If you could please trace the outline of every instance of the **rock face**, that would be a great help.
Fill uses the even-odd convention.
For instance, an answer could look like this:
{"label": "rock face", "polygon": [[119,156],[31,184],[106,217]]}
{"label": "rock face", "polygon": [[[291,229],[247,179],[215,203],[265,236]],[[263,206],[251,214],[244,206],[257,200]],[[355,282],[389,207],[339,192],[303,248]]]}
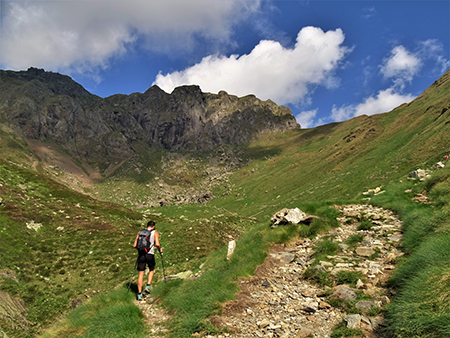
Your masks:
{"label": "rock face", "polygon": [[99,158],[110,160],[124,159],[142,151],[142,147],[162,147],[169,150],[210,150],[221,144],[240,144],[248,142],[261,133],[268,131],[284,131],[290,129],[300,128],[288,107],[277,105],[270,100],[262,101],[251,95],[239,98],[222,91],[217,94],[203,93],[198,86],[184,86],[176,88],[169,95],[156,86],[152,86],[144,93],[134,93],[130,95],[114,95],[104,99],[91,94],[69,77],[56,73],[46,72],[41,69],[30,68],[27,72],[0,71],[0,127],[18,132],[27,139],[50,140],[63,147],[73,156],[80,159],[93,160]]}

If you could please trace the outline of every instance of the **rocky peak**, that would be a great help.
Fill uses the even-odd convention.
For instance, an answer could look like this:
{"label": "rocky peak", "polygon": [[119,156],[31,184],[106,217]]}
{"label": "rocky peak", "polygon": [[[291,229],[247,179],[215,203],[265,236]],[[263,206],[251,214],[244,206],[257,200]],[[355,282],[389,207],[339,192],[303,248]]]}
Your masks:
{"label": "rocky peak", "polygon": [[80,85],[74,81],[68,76],[53,72],[48,72],[43,69],[40,69],[31,67],[26,71],[6,71],[0,70],[0,85],[4,82],[10,84],[10,80],[14,80],[17,84],[21,83],[23,84],[27,82],[32,83],[37,83],[41,84],[55,95],[66,95],[75,98],[79,98],[92,95]]}
{"label": "rocky peak", "polygon": [[67,76],[30,67],[26,72],[1,71],[0,86],[0,115],[7,119],[9,126],[24,137],[30,139],[46,139],[54,141],[76,158],[94,161],[101,158],[106,161],[128,158],[135,155],[136,151],[132,144],[140,143],[140,149],[147,147],[162,147],[169,150],[197,150],[208,151],[219,145],[226,144],[236,145],[248,142],[257,137],[260,133],[300,128],[289,108],[277,105],[270,100],[262,101],[252,95],[239,98],[222,91],[218,94],[203,93],[198,85],[176,87],[171,94],[166,93],[157,86],[153,86],[143,93],[135,93],[128,95],[117,94],[103,99],[89,93],[80,85]]}

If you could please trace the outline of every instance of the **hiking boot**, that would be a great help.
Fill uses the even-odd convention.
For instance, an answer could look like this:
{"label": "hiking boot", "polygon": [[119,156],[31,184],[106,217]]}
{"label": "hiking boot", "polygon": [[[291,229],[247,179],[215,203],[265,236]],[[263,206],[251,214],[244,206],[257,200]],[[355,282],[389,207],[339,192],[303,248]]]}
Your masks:
{"label": "hiking boot", "polygon": [[148,295],[151,293],[151,286],[149,285],[147,285],[143,292],[143,294]]}
{"label": "hiking boot", "polygon": [[146,294],[142,293],[138,293],[137,296],[137,300],[140,301],[144,301],[147,296]]}

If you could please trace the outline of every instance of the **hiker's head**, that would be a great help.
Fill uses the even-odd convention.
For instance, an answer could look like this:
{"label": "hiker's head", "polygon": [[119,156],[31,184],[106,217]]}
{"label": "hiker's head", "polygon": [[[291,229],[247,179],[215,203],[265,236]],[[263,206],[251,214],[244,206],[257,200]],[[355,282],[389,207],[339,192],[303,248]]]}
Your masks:
{"label": "hiker's head", "polygon": [[147,228],[151,227],[154,228],[155,226],[155,222],[153,221],[149,221],[147,224]]}

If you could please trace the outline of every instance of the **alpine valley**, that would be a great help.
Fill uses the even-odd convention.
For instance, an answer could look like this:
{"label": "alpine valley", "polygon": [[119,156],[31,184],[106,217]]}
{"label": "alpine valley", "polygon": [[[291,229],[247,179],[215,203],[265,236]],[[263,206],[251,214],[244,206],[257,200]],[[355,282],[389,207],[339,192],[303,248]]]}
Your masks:
{"label": "alpine valley", "polygon": [[[244,293],[243,279],[253,277],[269,255],[271,248],[307,241],[309,250],[296,251],[295,258],[310,269],[287,277],[292,285],[305,281],[321,289],[319,297],[330,306],[348,314],[368,315],[354,306],[359,300],[375,299],[373,294],[359,290],[356,299],[337,302],[329,298],[341,283],[356,288],[356,280],[335,276],[326,269],[313,269],[346,251],[335,231],[343,226],[338,220],[345,205],[370,205],[390,210],[402,221],[399,249],[403,253],[394,259],[395,271],[372,285],[382,287],[390,302],[375,314],[384,319],[380,329],[369,331],[362,327],[350,327],[343,322],[333,328],[332,337],[450,337],[450,165],[445,156],[450,154],[450,70],[438,79],[415,100],[382,114],[358,117],[309,129],[302,129],[288,108],[253,96],[237,97],[222,91],[217,94],[203,93],[198,86],[181,86],[169,94],[154,85],[144,92],[101,98],[90,93],[67,76],[30,67],[27,71],[0,71],[0,337],[147,337],[162,334],[170,337],[243,336],[302,337],[302,331],[281,317],[282,303],[273,306],[266,327],[255,321],[246,333],[225,321],[218,323],[213,320],[227,312],[240,291]],[[165,329],[156,332],[135,301],[136,281],[133,272],[136,254],[132,246],[136,233],[150,220],[155,220],[164,250],[164,261],[159,257],[151,299],[152,307],[168,313],[158,324]],[[271,228],[271,216],[285,208],[297,208],[314,217],[311,222]],[[345,216],[358,225],[351,239],[365,246],[375,219],[364,214]],[[322,336],[313,328],[319,314],[303,309],[288,312],[291,317],[311,323],[308,335]],[[230,240],[236,240],[236,252],[227,260],[227,247]],[[236,309],[234,317],[251,317],[248,307]],[[190,276],[162,281],[164,276],[175,276],[181,272]],[[364,276],[359,276],[361,283],[370,285]],[[383,249],[394,247],[387,241]]]}

